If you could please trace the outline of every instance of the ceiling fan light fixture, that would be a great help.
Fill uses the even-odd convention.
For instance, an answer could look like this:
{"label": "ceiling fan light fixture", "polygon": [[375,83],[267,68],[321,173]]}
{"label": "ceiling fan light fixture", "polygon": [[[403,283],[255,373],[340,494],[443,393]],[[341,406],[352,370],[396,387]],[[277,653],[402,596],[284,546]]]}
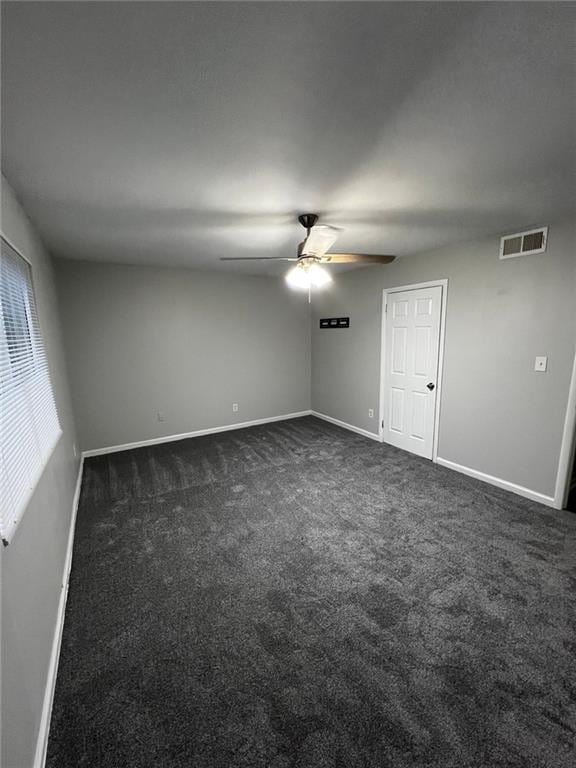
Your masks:
{"label": "ceiling fan light fixture", "polygon": [[332,278],[327,270],[316,264],[308,265],[304,263],[299,263],[286,274],[286,282],[293,288],[301,290],[308,290],[312,287],[320,288],[331,282]]}
{"label": "ceiling fan light fixture", "polygon": [[332,276],[326,269],[314,263],[308,270],[308,274],[312,285],[319,288],[324,286],[332,282]]}
{"label": "ceiling fan light fixture", "polygon": [[300,265],[296,265],[286,273],[285,279],[289,286],[295,289],[306,290],[310,287],[310,282],[307,273],[302,269]]}

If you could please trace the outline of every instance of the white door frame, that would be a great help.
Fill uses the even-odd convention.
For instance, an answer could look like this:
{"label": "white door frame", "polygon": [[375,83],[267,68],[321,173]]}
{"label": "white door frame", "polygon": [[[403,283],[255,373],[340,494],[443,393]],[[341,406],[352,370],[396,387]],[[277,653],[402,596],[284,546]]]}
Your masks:
{"label": "white door frame", "polygon": [[439,349],[436,404],[434,422],[432,461],[436,464],[438,453],[438,443],[444,359],[444,344],[448,283],[448,279],[440,279],[431,281],[383,289],[381,333],[380,377],[379,400],[379,433],[380,442],[384,442],[384,431],[382,426],[384,417],[384,391],[386,348],[386,308],[389,294],[399,292],[434,287],[442,287],[442,299],[440,317],[440,326]]}
{"label": "white door frame", "polygon": [[554,508],[563,509],[567,501],[574,457],[576,450],[576,353],[574,359],[565,418],[554,496]]}

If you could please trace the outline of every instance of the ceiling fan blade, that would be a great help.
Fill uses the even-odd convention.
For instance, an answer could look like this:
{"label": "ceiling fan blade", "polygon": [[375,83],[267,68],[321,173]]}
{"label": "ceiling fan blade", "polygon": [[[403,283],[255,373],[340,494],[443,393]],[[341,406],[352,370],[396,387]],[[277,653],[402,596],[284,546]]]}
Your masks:
{"label": "ceiling fan blade", "polygon": [[298,257],[268,257],[262,256],[258,257],[254,256],[255,257],[220,257],[220,261],[236,261],[259,260],[268,260],[287,261],[291,261],[293,262],[298,261]]}
{"label": "ceiling fan blade", "polygon": [[395,260],[396,256],[392,255],[362,254],[354,253],[326,253],[321,259],[321,263],[335,263],[333,264],[344,263],[371,264],[388,264]]}
{"label": "ceiling fan blade", "polygon": [[318,225],[313,227],[310,233],[304,242],[302,250],[302,255],[322,257],[335,242],[339,235],[341,230],[327,225]]}

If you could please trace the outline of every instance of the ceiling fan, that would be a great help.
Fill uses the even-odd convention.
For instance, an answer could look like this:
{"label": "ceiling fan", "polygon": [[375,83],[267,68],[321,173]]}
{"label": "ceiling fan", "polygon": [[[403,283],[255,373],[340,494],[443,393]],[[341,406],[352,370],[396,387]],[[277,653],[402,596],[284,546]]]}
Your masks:
{"label": "ceiling fan", "polygon": [[387,264],[396,259],[394,255],[361,254],[357,253],[328,253],[329,248],[335,243],[341,230],[327,225],[315,226],[319,218],[317,214],[309,213],[298,216],[298,220],[307,232],[307,236],[298,246],[296,257],[255,256],[251,257],[220,257],[222,261],[268,260],[298,262],[286,275],[287,282],[294,288],[308,290],[310,300],[310,292],[312,287],[320,287],[332,281],[331,274],[320,265],[325,264],[341,264],[345,263],[364,264]]}

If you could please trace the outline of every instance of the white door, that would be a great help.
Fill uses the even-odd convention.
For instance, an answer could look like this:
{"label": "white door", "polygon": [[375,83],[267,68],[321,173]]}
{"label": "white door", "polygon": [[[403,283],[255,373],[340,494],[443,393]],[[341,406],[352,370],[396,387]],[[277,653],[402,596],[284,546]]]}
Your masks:
{"label": "white door", "polygon": [[437,394],[442,286],[387,293],[385,332],[383,437],[385,442],[427,458],[432,458]]}

